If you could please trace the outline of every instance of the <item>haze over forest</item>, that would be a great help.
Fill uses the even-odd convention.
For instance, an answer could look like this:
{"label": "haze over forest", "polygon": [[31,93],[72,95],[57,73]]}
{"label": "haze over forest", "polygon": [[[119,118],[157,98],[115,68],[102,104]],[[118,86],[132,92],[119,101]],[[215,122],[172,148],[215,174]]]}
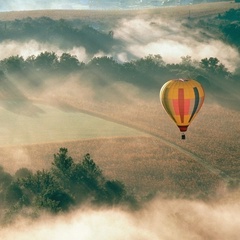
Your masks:
{"label": "haze over forest", "polygon": [[[118,18],[103,16],[96,19],[87,17],[62,19],[47,16],[31,17],[0,21],[0,109],[2,114],[0,131],[2,138],[19,136],[30,139],[46,133],[43,128],[62,133],[61,137],[28,144],[1,145],[0,162],[0,219],[1,223],[0,232],[1,239],[101,239],[238,239],[239,219],[239,154],[238,141],[239,133],[240,47],[240,11],[232,2],[234,8],[205,17],[189,15],[179,20],[144,13],[133,17],[134,13]],[[177,127],[168,119],[159,102],[159,90],[166,81],[179,78],[191,78],[201,82],[206,92],[205,104],[187,133],[187,141],[180,141]],[[102,119],[101,124],[119,124],[132,130],[113,131],[113,135],[99,137],[97,130],[89,130],[89,137],[76,137],[63,122],[69,117],[69,126],[80,120],[95,124],[93,117]],[[29,125],[33,122],[42,126],[33,130]],[[50,116],[54,116],[54,122],[50,121]]]}

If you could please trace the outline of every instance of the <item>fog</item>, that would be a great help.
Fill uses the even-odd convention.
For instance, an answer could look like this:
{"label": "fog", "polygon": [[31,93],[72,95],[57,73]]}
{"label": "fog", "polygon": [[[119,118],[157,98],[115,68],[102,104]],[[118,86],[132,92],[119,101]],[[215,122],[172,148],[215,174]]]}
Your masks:
{"label": "fog", "polygon": [[[17,55],[21,56],[25,59],[30,56],[33,55],[37,56],[41,53],[46,51],[50,52],[54,52],[59,56],[66,51],[63,50],[52,44],[46,43],[42,43],[38,42],[35,40],[30,40],[23,43],[16,41],[10,40],[8,41],[4,41],[0,44],[1,58],[2,59],[7,58],[11,56],[15,56]],[[69,54],[74,55],[78,58],[79,61],[81,61],[85,62],[90,60],[87,55],[85,49],[82,47],[78,47],[78,48],[73,46],[73,48],[72,49],[67,51]]]}
{"label": "fog", "polygon": [[229,199],[221,200],[216,203],[206,203],[199,201],[177,200],[164,200],[157,197],[140,210],[134,212],[130,212],[121,208],[99,209],[92,209],[88,207],[84,207],[66,215],[60,215],[56,217],[44,215],[39,219],[33,222],[28,219],[18,219],[14,225],[2,228],[0,234],[2,240],[13,240],[11,239],[25,240],[32,239],[36,240],[44,239],[48,240],[57,239],[63,240],[67,239],[76,240],[82,239],[87,240],[120,240],[124,239],[139,240],[182,240],[180,239],[188,240],[192,239],[199,240],[209,239],[214,240],[238,239],[240,219],[239,220],[240,208],[239,202],[235,199]]}
{"label": "fog", "polygon": [[128,61],[133,57],[141,58],[150,54],[160,54],[166,63],[176,63],[181,61],[181,57],[190,56],[195,60],[199,61],[204,58],[215,57],[219,59],[229,70],[233,71],[239,64],[239,52],[231,46],[226,44],[221,41],[210,36],[206,37],[203,33],[196,29],[188,29],[178,22],[172,20],[152,19],[135,18],[130,20],[122,20],[114,33],[114,37],[121,39],[124,43],[124,51],[118,54],[119,60]]}
{"label": "fog", "polygon": [[225,65],[228,70],[233,71],[239,66],[239,62],[240,56],[238,51],[234,47],[227,44],[216,38],[209,33],[205,33],[196,29],[190,29],[186,27],[180,22],[158,18],[135,17],[137,18],[119,20],[113,24],[113,28],[115,43],[111,50],[111,53],[106,53],[101,50],[93,54],[88,54],[83,46],[72,46],[67,49],[61,49],[53,43],[41,43],[36,40],[29,40],[23,43],[21,42],[11,40],[0,42],[1,59],[9,57],[13,55],[19,55],[25,58],[32,55],[37,55],[42,52],[46,51],[55,52],[60,56],[63,52],[67,52],[78,57],[79,61],[88,62],[92,57],[111,56],[118,61],[123,62],[129,61],[144,57],[150,54],[156,55],[157,54],[161,55],[164,61],[168,63],[176,63],[181,62],[181,57],[191,56],[193,60],[199,61],[204,58],[215,57],[219,59],[221,63]]}

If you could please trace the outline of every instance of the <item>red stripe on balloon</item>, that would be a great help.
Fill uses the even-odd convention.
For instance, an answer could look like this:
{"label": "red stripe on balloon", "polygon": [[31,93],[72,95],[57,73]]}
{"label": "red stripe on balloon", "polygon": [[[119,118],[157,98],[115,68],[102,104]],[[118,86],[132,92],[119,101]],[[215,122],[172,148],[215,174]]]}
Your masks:
{"label": "red stripe on balloon", "polygon": [[182,124],[184,121],[184,89],[180,88],[178,90],[178,101],[179,111],[180,117]]}
{"label": "red stripe on balloon", "polygon": [[180,114],[179,111],[179,104],[178,99],[173,99],[172,101],[174,109],[175,115],[179,115]]}

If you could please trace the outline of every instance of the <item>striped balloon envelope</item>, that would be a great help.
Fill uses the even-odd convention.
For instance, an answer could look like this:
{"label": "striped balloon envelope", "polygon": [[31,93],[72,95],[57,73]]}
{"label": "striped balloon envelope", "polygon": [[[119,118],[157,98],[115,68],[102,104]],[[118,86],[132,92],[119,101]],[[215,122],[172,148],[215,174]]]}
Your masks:
{"label": "striped balloon envelope", "polygon": [[199,111],[204,101],[204,97],[205,95],[204,90],[200,83],[194,80],[190,79],[174,79],[176,80],[171,80],[165,83],[162,87],[160,91],[160,100],[164,108],[168,114],[176,124],[179,128],[182,133],[182,139],[185,139],[185,135],[184,132],[186,132],[188,127]]}

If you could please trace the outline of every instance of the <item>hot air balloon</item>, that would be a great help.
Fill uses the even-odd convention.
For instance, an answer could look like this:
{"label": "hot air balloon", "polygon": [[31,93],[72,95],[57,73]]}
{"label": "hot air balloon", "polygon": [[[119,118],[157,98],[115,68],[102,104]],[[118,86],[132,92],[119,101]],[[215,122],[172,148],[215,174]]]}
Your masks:
{"label": "hot air balloon", "polygon": [[199,111],[204,101],[204,90],[200,83],[194,80],[190,79],[174,79],[176,80],[171,80],[165,83],[162,87],[160,91],[160,101],[163,107],[171,118],[176,124],[182,133],[182,139],[185,139],[185,133],[188,127]]}

